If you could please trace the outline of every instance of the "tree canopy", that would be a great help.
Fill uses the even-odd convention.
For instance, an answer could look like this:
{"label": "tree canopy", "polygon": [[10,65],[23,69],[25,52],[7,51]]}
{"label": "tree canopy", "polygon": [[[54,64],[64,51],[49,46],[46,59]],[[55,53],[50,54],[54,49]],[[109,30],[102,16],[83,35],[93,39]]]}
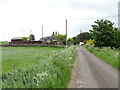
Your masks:
{"label": "tree canopy", "polygon": [[92,38],[89,32],[84,32],[79,34],[75,37],[73,37],[74,41],[74,44],[79,44],[79,42],[85,42],[90,39]]}
{"label": "tree canopy", "polygon": [[115,37],[116,33],[116,29],[113,27],[114,23],[112,23],[112,22],[108,20],[102,20],[104,19],[95,21],[95,23],[96,24],[92,25],[92,30],[90,30],[91,33],[94,40],[95,46],[101,47],[108,46],[112,47],[116,45],[116,41]]}
{"label": "tree canopy", "polygon": [[28,37],[24,37],[21,39],[25,42],[27,42],[29,38]]}
{"label": "tree canopy", "polygon": [[70,38],[67,40],[69,45],[74,44],[74,39]]}
{"label": "tree canopy", "polygon": [[61,43],[59,44],[64,44],[64,42],[66,39],[66,35],[54,35],[54,37]]}
{"label": "tree canopy", "polygon": [[35,37],[32,33],[29,37],[29,40],[35,40]]}

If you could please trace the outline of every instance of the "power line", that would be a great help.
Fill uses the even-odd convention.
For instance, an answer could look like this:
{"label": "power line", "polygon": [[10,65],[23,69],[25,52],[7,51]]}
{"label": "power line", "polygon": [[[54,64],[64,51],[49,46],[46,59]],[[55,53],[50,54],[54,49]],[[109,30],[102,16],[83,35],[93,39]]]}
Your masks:
{"label": "power line", "polygon": [[120,15],[116,15],[112,16],[100,17],[91,18],[87,18],[81,19],[83,18],[79,19],[72,19],[75,20],[90,20],[95,19],[108,18],[119,17]]}

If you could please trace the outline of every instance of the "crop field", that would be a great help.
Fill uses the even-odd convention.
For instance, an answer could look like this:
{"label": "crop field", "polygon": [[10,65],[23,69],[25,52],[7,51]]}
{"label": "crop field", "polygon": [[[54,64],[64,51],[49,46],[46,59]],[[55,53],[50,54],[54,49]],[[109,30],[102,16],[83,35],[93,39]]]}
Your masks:
{"label": "crop field", "polygon": [[67,48],[62,48],[44,47],[3,47],[2,50],[2,84],[3,88],[63,88],[67,87],[68,84],[71,76],[71,71],[74,64],[75,59],[76,55],[76,51],[74,46]]}
{"label": "crop field", "polygon": [[111,47],[106,47],[100,48],[92,46],[86,45],[85,48],[87,49],[101,59],[109,64],[110,64],[114,67],[118,69],[120,69],[120,61],[119,56],[120,58],[119,54],[120,54],[119,52],[120,51],[114,48],[114,49],[109,48]]}

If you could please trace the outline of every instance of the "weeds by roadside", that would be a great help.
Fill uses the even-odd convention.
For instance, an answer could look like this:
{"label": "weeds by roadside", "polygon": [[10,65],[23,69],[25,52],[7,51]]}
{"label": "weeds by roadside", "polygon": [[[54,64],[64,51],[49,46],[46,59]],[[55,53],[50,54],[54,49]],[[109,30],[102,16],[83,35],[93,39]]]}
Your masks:
{"label": "weeds by roadside", "polygon": [[87,49],[94,54],[104,61],[110,64],[115,67],[115,68],[120,69],[120,61],[118,57],[119,55],[119,50],[115,49],[116,48],[111,49],[110,47],[106,47],[100,48],[89,45],[85,45],[86,50]]}

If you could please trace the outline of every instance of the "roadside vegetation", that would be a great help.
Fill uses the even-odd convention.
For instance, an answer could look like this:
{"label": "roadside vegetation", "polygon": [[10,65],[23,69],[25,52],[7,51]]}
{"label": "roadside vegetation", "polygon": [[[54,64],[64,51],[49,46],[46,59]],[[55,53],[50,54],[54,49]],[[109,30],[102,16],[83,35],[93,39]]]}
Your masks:
{"label": "roadside vegetation", "polygon": [[57,48],[43,47],[31,47],[27,48],[19,47],[3,47],[3,67],[2,82],[3,80],[2,87],[5,88],[66,88],[69,82],[70,81],[72,68],[75,60],[76,55],[76,51],[74,46],[70,46],[72,47],[61,49]]}
{"label": "roadside vegetation", "polygon": [[115,49],[116,48],[111,49],[110,47],[102,47],[104,48],[95,47],[91,45],[85,45],[86,50],[87,49],[98,57],[102,60],[108,63],[109,64],[110,64],[114,67],[118,69],[120,69],[120,62],[118,58],[119,56],[119,50]]}
{"label": "roadside vegetation", "polygon": [[120,69],[120,62],[119,58],[120,56],[119,54],[120,50],[119,52],[120,48],[120,30],[118,28],[114,27],[114,23],[112,23],[112,22],[108,20],[102,20],[104,19],[95,21],[95,23],[96,24],[92,25],[92,30],[90,30],[91,40],[86,41],[86,43],[85,48],[87,49],[101,59],[106,62],[110,64],[115,67],[115,68]]}

